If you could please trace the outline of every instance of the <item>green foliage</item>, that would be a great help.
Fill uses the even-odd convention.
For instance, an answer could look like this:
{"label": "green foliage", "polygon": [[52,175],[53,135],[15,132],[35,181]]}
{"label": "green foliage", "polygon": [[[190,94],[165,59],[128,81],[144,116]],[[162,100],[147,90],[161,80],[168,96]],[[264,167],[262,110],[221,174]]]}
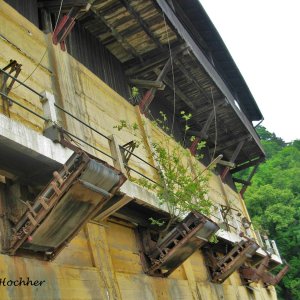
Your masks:
{"label": "green foliage", "polygon": [[139,89],[137,87],[133,86],[131,89],[132,98],[133,97],[135,97],[139,95]]}
{"label": "green foliage", "polygon": [[300,141],[297,140],[290,144],[285,144],[283,140],[268,132],[264,127],[260,127],[258,130],[268,158],[266,162],[260,165],[259,169],[252,181],[252,185],[248,189],[245,195],[247,206],[253,222],[260,228],[264,228],[272,239],[276,240],[278,247],[283,258],[285,258],[291,267],[289,272],[283,279],[278,288],[279,299],[300,299],[300,254],[299,250],[300,242],[300,213],[299,209],[300,205]]}
{"label": "green foliage", "polygon": [[[168,133],[162,141],[151,143],[153,159],[157,162],[158,170],[158,180],[157,185],[143,178],[135,179],[138,184],[153,191],[157,194],[161,205],[166,205],[171,215],[170,219],[166,225],[165,232],[176,221],[190,211],[197,211],[205,214],[209,214],[212,203],[207,197],[208,177],[208,173],[202,170],[198,161],[192,158],[190,151],[185,148],[186,136],[189,129],[188,122],[192,115],[181,111],[181,118],[185,121],[184,132],[184,137],[182,143],[175,143],[172,133],[168,125],[168,120],[166,115],[160,111],[160,118],[152,123]],[[119,125],[115,126],[119,131],[125,129],[132,133],[137,138],[137,142],[140,146],[142,138],[138,136],[139,128],[136,124],[129,124],[125,121],[121,120]],[[151,218],[151,222],[156,225],[161,225],[159,221]],[[197,148],[199,150],[204,147],[205,143],[198,143]],[[202,158],[198,154],[197,159]]]}

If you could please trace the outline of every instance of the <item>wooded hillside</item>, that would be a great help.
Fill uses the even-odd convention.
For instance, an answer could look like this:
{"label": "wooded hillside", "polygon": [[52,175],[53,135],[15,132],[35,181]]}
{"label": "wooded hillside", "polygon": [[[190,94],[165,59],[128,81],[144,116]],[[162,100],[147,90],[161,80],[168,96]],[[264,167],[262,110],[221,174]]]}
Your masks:
{"label": "wooded hillside", "polygon": [[267,156],[266,162],[260,165],[258,171],[254,177],[250,186],[245,194],[245,200],[254,225],[276,242],[282,257],[286,259],[290,267],[288,274],[284,277],[278,288],[278,299],[300,299],[300,209],[300,140],[295,140],[294,142],[286,144],[282,139],[271,133],[261,126],[257,129],[260,136]]}

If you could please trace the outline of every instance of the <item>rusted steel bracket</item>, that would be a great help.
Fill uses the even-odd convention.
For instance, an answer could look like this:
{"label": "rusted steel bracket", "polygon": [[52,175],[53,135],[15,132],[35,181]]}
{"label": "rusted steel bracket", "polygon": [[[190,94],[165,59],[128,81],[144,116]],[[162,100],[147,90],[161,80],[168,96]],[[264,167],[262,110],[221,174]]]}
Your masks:
{"label": "rusted steel bracket", "polygon": [[[65,41],[67,37],[70,33],[75,25],[76,21],[78,18],[83,8],[86,13],[91,7],[91,3],[87,3],[87,5],[85,6],[75,6],[71,8],[67,15],[64,15],[57,25],[53,33],[52,40],[54,45],[60,44],[62,50],[64,51],[66,50]],[[91,1],[89,2],[93,2],[95,1]]]}
{"label": "rusted steel bracket", "polygon": [[[22,65],[16,62],[18,61],[15,60],[10,60],[9,64],[3,68],[3,70],[8,72],[11,76],[15,71],[14,78],[11,78],[11,80],[9,84],[7,86],[7,82],[10,77],[4,73],[0,72],[0,85],[1,83],[0,91],[4,94],[8,95],[12,88],[15,82],[15,78],[16,78],[20,75]],[[3,105],[3,111],[6,115],[10,116],[9,108],[12,104],[13,103],[3,96],[2,95]]]}
{"label": "rusted steel bracket", "polygon": [[123,161],[128,174],[129,174],[130,170],[127,166],[130,159],[134,150],[135,150],[137,146],[135,141],[131,141],[125,144],[121,147],[120,148],[122,156]]}
{"label": "rusted steel bracket", "polygon": [[191,255],[197,250],[207,243],[209,238],[219,229],[218,225],[200,213],[195,212],[191,212],[186,218],[168,233],[167,233],[165,237],[159,241],[156,232],[156,236],[147,229],[140,230],[140,235],[142,247],[141,258],[144,270],[149,275],[159,277],[167,277]]}
{"label": "rusted steel bracket", "polygon": [[257,282],[261,279],[263,275],[266,271],[267,270],[270,259],[270,257],[268,254],[267,256],[263,258],[263,259],[257,268],[255,268],[248,266],[241,266],[239,270],[240,276],[244,284],[248,284],[252,282]]}
{"label": "rusted steel bracket", "polygon": [[289,265],[285,265],[282,270],[280,270],[278,274],[275,276],[269,272],[264,272],[262,276],[262,282],[263,282],[265,286],[273,285],[273,286],[277,285],[286,274],[287,273],[289,269]]}
{"label": "rusted steel bracket", "polygon": [[248,259],[252,256],[259,247],[257,243],[250,239],[244,239],[234,246],[229,253],[223,256],[218,256],[218,254],[214,252],[212,248],[206,248],[205,254],[208,259],[208,265],[211,275],[211,281],[215,283],[222,283]]}

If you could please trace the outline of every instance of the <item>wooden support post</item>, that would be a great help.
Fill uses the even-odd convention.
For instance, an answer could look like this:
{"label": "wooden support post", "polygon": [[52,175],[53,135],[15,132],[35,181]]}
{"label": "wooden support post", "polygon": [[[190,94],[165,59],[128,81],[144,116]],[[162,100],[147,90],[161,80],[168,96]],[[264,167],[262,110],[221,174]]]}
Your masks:
{"label": "wooden support post", "polygon": [[[146,109],[150,104],[154,98],[157,90],[157,88],[150,88],[145,94],[139,105],[141,113],[144,113]],[[170,57],[168,60],[161,71],[157,71],[156,74],[158,75],[156,81],[159,82],[163,80],[168,72],[171,66],[172,59]]]}
{"label": "wooden support post", "polygon": [[275,284],[277,285],[285,275],[288,271],[289,270],[289,266],[287,265],[285,265],[283,269],[275,276]]}
{"label": "wooden support post", "polygon": [[[243,146],[245,142],[245,140],[244,140],[240,142],[239,143],[236,148],[230,160],[230,162],[234,163]],[[223,172],[221,176],[222,181],[224,181],[224,180],[230,169],[229,167],[226,167]]]}
{"label": "wooden support post", "polygon": [[194,155],[196,154],[197,146],[201,139],[206,138],[207,134],[207,132],[210,126],[212,121],[213,121],[214,115],[214,110],[212,110],[208,117],[208,118],[205,123],[201,131],[200,132],[199,136],[197,136],[190,147],[190,151],[192,155]]}
{"label": "wooden support post", "polygon": [[127,172],[125,168],[122,156],[119,145],[117,141],[117,139],[115,135],[113,135],[109,136],[110,139],[109,144],[111,152],[111,154],[114,159],[114,167],[120,171],[127,177]]}
{"label": "wooden support post", "polygon": [[41,8],[41,23],[42,29],[45,34],[51,33],[52,31],[52,27],[50,13],[47,9],[43,8]]}
{"label": "wooden support post", "polygon": [[248,177],[247,181],[244,183],[242,189],[240,190],[240,194],[243,198],[243,196],[247,189],[250,184],[251,186],[251,181],[257,170],[259,165],[259,161],[254,167],[249,176]]}

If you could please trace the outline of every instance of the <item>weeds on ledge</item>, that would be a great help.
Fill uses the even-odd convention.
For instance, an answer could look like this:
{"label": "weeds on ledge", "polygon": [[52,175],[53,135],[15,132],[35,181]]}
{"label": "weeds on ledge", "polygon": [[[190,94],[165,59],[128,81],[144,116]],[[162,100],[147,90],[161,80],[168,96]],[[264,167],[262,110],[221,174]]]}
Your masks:
{"label": "weeds on ledge", "polygon": [[[209,172],[204,172],[197,160],[201,159],[201,155],[196,155],[196,159],[193,158],[190,152],[186,147],[189,128],[188,123],[192,116],[182,111],[181,118],[185,121],[183,139],[181,143],[175,142],[173,135],[168,125],[167,115],[160,111],[160,118],[153,122],[153,126],[160,128],[167,133],[161,141],[152,141],[152,137],[147,137],[151,144],[153,158],[157,165],[158,170],[158,184],[155,184],[144,178],[134,179],[134,181],[143,187],[155,192],[158,197],[160,204],[167,206],[170,216],[169,220],[165,221],[157,220],[150,218],[150,220],[154,225],[163,226],[161,234],[167,233],[173,225],[191,211],[196,211],[208,215],[212,207],[212,203],[208,198],[207,194],[208,190],[208,180]],[[125,130],[131,133],[135,138],[134,142],[139,146],[143,145],[142,138],[139,134],[139,125],[136,123],[130,124],[124,120],[120,120],[120,123],[113,127],[120,131]],[[201,150],[205,146],[205,142],[200,142],[197,146],[197,150]],[[192,143],[195,139],[194,135],[189,139]]]}

